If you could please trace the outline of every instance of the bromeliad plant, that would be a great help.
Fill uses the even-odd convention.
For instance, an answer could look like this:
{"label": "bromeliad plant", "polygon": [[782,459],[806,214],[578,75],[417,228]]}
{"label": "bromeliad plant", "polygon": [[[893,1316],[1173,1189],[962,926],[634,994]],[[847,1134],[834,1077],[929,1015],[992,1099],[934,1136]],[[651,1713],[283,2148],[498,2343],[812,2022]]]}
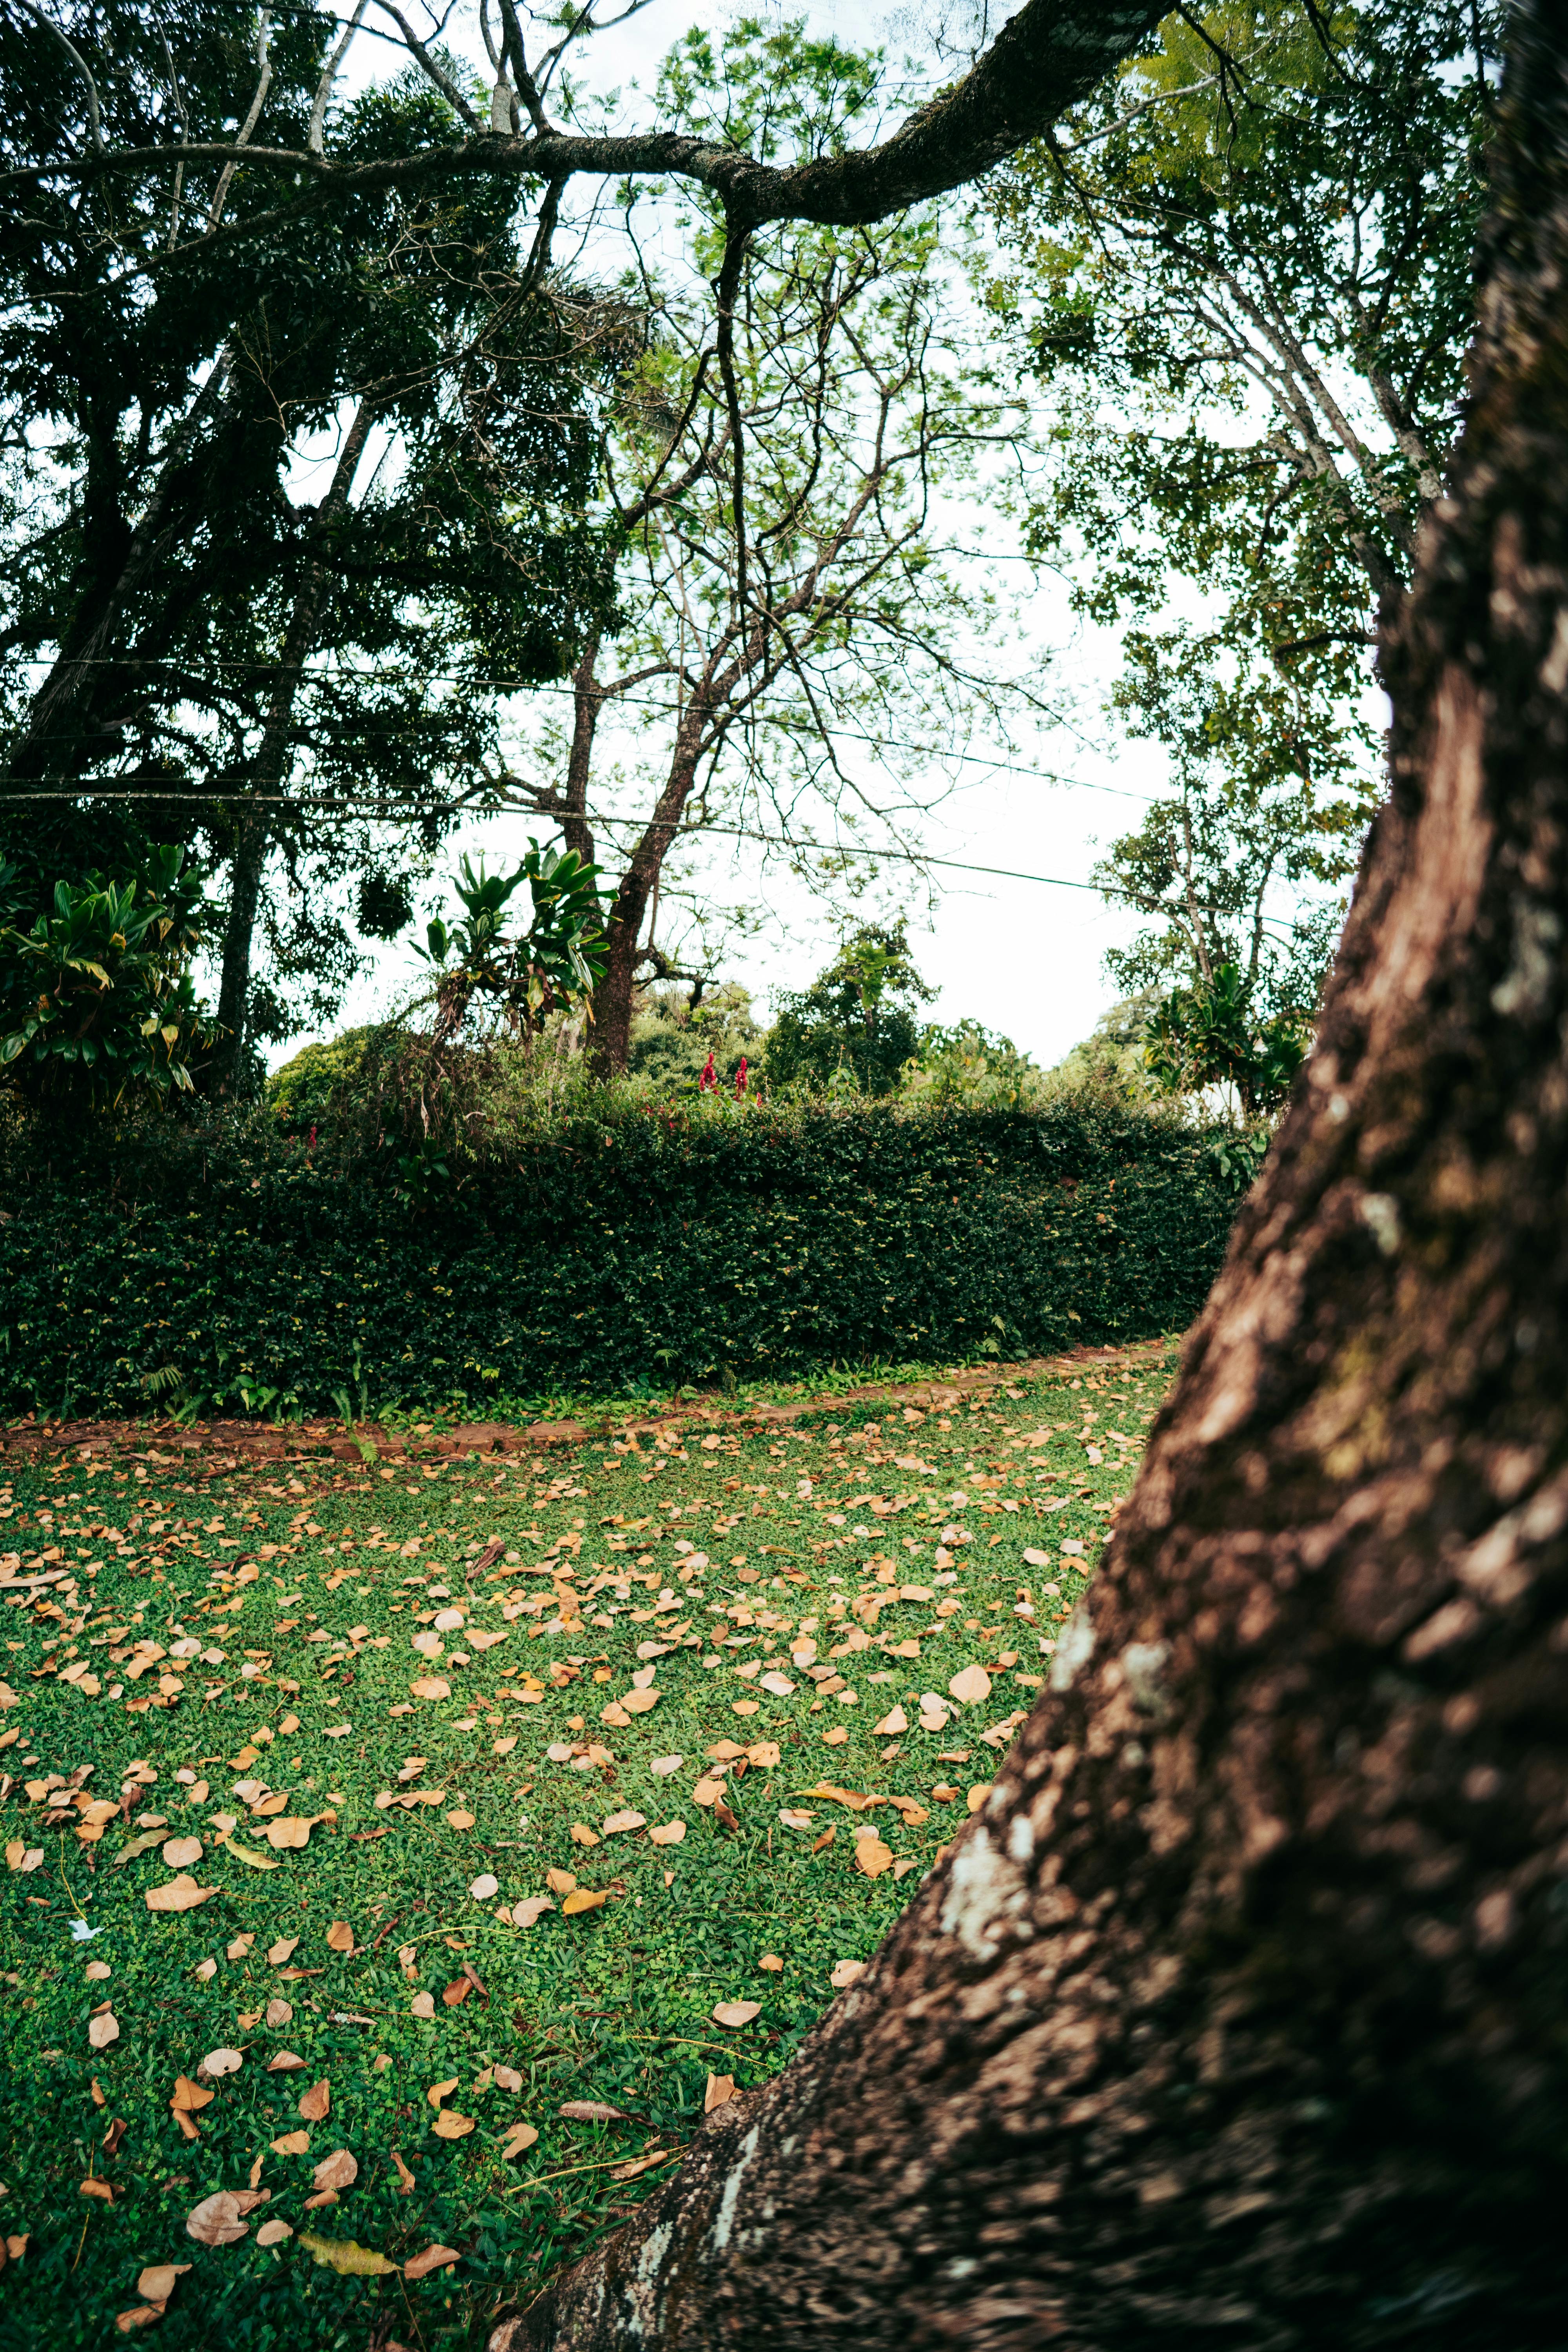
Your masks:
{"label": "bromeliad plant", "polygon": [[139,1091],[163,1104],[195,1088],[191,1065],[213,1034],[188,974],[190,961],[201,940],[204,877],[177,845],[151,849],[142,871],[118,880],[93,871],[79,880],[57,879],[50,906],[22,929],[32,897],[16,866],[0,866],[0,1070],[13,1087],[34,1100],[79,1100],[90,1107],[117,1107]]}
{"label": "bromeliad plant", "polygon": [[[487,999],[515,1034],[535,1036],[552,1012],[587,1004],[608,963],[596,883],[600,868],[584,861],[575,850],[542,850],[531,837],[529,853],[511,877],[489,876],[481,856],[477,872],[466,855],[452,882],[464,911],[451,926],[437,917],[426,926],[426,948],[415,950],[436,970],[437,1014],[433,1043],[438,1047],[455,1034],[478,998]],[[508,930],[504,919],[515,892],[527,881],[532,912],[527,929]]]}

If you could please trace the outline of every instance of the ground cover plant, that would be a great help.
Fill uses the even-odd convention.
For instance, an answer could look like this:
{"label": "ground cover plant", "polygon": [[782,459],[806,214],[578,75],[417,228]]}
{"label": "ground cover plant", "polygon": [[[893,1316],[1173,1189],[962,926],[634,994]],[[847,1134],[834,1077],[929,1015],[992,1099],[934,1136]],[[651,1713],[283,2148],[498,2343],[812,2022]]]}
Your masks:
{"label": "ground cover plant", "polygon": [[74,2347],[150,2324],[171,2348],[478,2344],[489,2318],[662,2179],[712,2107],[774,2074],[865,1959],[994,1775],[1088,1576],[1165,1382],[1167,1349],[1102,1355],[975,1393],[937,1389],[931,1406],[837,1401],[791,1423],[709,1414],[519,1455],[289,1462],[157,1447],[11,1460],[0,1507],[5,2069],[0,2137],[6,2341]]}

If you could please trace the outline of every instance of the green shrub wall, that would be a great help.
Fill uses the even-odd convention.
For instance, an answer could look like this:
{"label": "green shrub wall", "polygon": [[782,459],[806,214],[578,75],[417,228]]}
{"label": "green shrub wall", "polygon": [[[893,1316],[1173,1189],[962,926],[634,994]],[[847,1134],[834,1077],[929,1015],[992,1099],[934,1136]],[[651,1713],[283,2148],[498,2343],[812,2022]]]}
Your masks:
{"label": "green shrub wall", "polygon": [[141,1411],[184,1396],[231,1410],[269,1389],[286,1404],[323,1411],[345,1390],[365,1413],[398,1403],[466,1403],[738,1377],[790,1377],[830,1363],[1025,1355],[1075,1342],[1123,1340],[1182,1326],[1195,1314],[1218,1266],[1235,1202],[1214,1139],[1148,1116],[1074,1106],[1037,1113],[900,1112],[868,1106],[839,1110],[676,1117],[650,1112],[554,1137],[510,1171],[477,1172],[415,1204],[394,1186],[312,1164],[300,1147],[189,1137],[136,1139],[45,1161],[35,1147],[0,1181],[0,1406],[10,1414]]}

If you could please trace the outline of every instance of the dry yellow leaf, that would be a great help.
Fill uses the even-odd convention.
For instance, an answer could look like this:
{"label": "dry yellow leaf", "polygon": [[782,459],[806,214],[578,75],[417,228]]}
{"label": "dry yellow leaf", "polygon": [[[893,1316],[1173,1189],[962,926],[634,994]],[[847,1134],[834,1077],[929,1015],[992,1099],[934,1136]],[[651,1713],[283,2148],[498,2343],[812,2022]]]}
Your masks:
{"label": "dry yellow leaf", "polygon": [[427,2101],[433,2107],[439,2109],[443,2102],[458,2087],[459,2077],[453,2077],[429,2087],[426,2094]]}
{"label": "dry yellow leaf", "polygon": [[326,1941],[330,1949],[343,1955],[352,1955],[355,1948],[353,1929],[348,1922],[340,1920],[331,1925],[327,1933]]}
{"label": "dry yellow leaf", "polygon": [[840,1958],[835,1965],[830,1974],[830,1985],[837,1990],[843,1990],[854,1984],[866,1974],[868,1964],[849,1958]]}
{"label": "dry yellow leaf", "polygon": [[279,1939],[268,1948],[266,1956],[271,1965],[281,1966],[288,1962],[298,1947],[300,1937],[291,1937]]}
{"label": "dry yellow leaf", "polygon": [[977,1664],[972,1664],[961,1670],[949,1681],[948,1689],[951,1696],[963,1704],[980,1704],[989,1697],[992,1686],[991,1678],[984,1669]]}
{"label": "dry yellow leaf", "polygon": [[608,1894],[578,1888],[564,1898],[562,1907],[563,1916],[574,1916],[599,1907],[608,1901]]}
{"label": "dry yellow leaf", "polygon": [[476,1818],[472,1813],[459,1808],[448,1811],[446,1819],[449,1826],[457,1831],[465,1831],[474,1826]]}
{"label": "dry yellow leaf", "polygon": [[436,2270],[453,2264],[461,2259],[458,2251],[440,2244],[432,2244],[409,2260],[404,2266],[404,2275],[408,2280],[418,2281]]}
{"label": "dry yellow leaf", "polygon": [[194,1835],[168,1838],[162,1846],[162,1859],[168,1867],[176,1871],[187,1868],[203,1858],[204,1847],[201,1838]]}
{"label": "dry yellow leaf", "polygon": [[175,2113],[199,2111],[210,2103],[216,2095],[211,2089],[203,2086],[182,2074],[177,2075],[169,2105]]}
{"label": "dry yellow leaf", "polygon": [[214,1888],[201,1888],[191,1876],[183,1874],[172,1881],[146,1891],[144,1900],[150,1911],[159,1914],[177,1914],[185,1912],[207,1901],[217,1890]]}
{"label": "dry yellow leaf", "polygon": [[692,1800],[701,1807],[712,1806],[723,1794],[723,1781],[704,1776],[696,1782],[692,1790]]}
{"label": "dry yellow leaf", "polygon": [[750,2022],[760,2013],[761,2004],[751,2000],[719,2002],[710,2013],[714,2021],[727,2028],[739,2028]]}
{"label": "dry yellow leaf", "polygon": [[752,1744],[745,1751],[749,1764],[754,1769],[770,1769],[777,1768],[781,1761],[781,1749],[778,1743],[773,1741],[759,1741]]}
{"label": "dry yellow leaf", "polygon": [[599,1834],[587,1824],[581,1822],[574,1822],[571,1827],[570,1834],[572,1842],[586,1848],[594,1848],[600,1841]]}
{"label": "dry yellow leaf", "polygon": [[873,1879],[882,1874],[892,1866],[894,1857],[891,1850],[874,1832],[857,1836],[854,1855],[855,1866],[865,1875]]}
{"label": "dry yellow leaf", "polygon": [[310,2145],[310,2136],[308,2130],[298,2129],[288,2133],[269,2144],[273,2153],[281,2156],[294,2156],[307,2153]]}
{"label": "dry yellow leaf", "polygon": [[537,2143],[539,2137],[538,2129],[528,2123],[522,2122],[510,2126],[500,2144],[500,2152],[504,2161],[511,2161]]}
{"label": "dry yellow leaf", "polygon": [[112,2205],[114,2192],[110,2184],[95,2177],[89,2177],[80,2183],[79,2193]]}
{"label": "dry yellow leaf", "polygon": [[784,1964],[781,1956],[770,1953],[763,1955],[759,1961],[759,1968],[766,1972],[774,1973],[782,1972]]}
{"label": "dry yellow leaf", "polygon": [[300,2243],[310,2252],[316,2262],[343,2276],[373,2276],[395,2274],[399,2266],[381,2253],[363,2247],[353,2241],[341,2242],[324,2240],[309,2231],[300,2231]]}
{"label": "dry yellow leaf", "polygon": [[993,1784],[981,1782],[971,1787],[967,1793],[966,1804],[969,1813],[973,1814],[984,1805],[991,1792]]}
{"label": "dry yellow leaf", "polygon": [[306,1817],[284,1816],[268,1822],[266,1832],[268,1844],[276,1851],[299,1851],[307,1848],[312,1825],[311,1820]]}
{"label": "dry yellow leaf", "polygon": [[680,1843],[685,1839],[687,1824],[681,1820],[677,1820],[653,1828],[650,1832],[650,1842],[658,1846],[670,1846]]}
{"label": "dry yellow leaf", "polygon": [[574,1874],[552,1866],[546,1873],[547,1884],[555,1895],[569,1895],[575,1889],[577,1882]]}
{"label": "dry yellow leaf", "polygon": [[704,2113],[710,2113],[731,2101],[737,2095],[734,2078],[728,2075],[719,2075],[710,2073],[707,2079],[704,2101]]}
{"label": "dry yellow leaf", "polygon": [[88,2035],[90,2047],[95,2050],[104,2049],[120,2038],[121,2027],[111,2012],[106,2011],[89,2018]]}
{"label": "dry yellow leaf", "polygon": [[325,2079],[321,2079],[301,2095],[296,2110],[306,2122],[317,2122],[326,2119],[331,2110],[331,2084]]}
{"label": "dry yellow leaf", "polygon": [[437,2136],[447,2140],[455,2140],[465,2137],[475,2128],[474,2119],[464,2116],[452,2109],[442,2109],[434,2119],[431,2128]]}
{"label": "dry yellow leaf", "polygon": [[513,1752],[518,1744],[518,1736],[513,1735],[498,1738],[492,1741],[491,1749],[492,1756],[504,1757]]}

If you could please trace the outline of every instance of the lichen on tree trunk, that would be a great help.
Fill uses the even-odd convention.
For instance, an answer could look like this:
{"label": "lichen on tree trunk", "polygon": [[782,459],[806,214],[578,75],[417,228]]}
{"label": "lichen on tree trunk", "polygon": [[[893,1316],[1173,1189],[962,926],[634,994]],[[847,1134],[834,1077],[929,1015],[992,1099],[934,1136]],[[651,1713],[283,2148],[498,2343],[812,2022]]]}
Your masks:
{"label": "lichen on tree trunk", "polygon": [[1563,1990],[1568,1942],[1568,22],[1545,5],[1521,23],[1494,158],[1495,208],[1481,254],[1473,404],[1448,492],[1425,524],[1416,583],[1383,647],[1394,710],[1392,797],[1370,843],[1319,1039],[1089,1594],[987,1803],[784,2074],[709,2123],[672,2183],[491,2338],[498,2352],[856,2347],[1472,2347],[1490,2352],[1561,2343],[1568,2074]]}

